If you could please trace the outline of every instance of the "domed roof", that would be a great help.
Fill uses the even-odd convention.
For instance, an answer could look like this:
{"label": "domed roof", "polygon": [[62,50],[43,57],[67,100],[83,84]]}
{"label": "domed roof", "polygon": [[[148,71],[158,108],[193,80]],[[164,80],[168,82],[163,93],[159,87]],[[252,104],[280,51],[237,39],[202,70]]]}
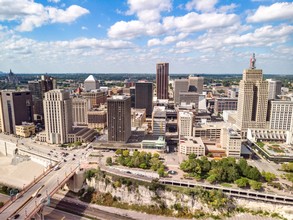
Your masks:
{"label": "domed roof", "polygon": [[89,75],[91,76],[88,76],[88,78],[86,78],[84,82],[97,82],[98,81],[93,75]]}

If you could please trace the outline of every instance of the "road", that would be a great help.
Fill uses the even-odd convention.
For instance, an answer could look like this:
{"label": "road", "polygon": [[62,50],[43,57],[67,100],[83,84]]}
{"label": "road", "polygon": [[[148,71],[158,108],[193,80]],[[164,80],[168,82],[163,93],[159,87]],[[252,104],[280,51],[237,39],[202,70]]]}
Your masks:
{"label": "road", "polygon": [[[23,219],[25,217],[35,210],[40,208],[41,204],[47,200],[47,195],[55,193],[57,189],[58,189],[63,185],[62,181],[71,173],[77,169],[78,169],[80,162],[84,158],[86,150],[82,150],[74,151],[76,156],[73,156],[73,153],[66,157],[68,161],[60,163],[60,169],[56,170],[52,169],[47,175],[37,182],[26,192],[6,209],[1,213],[1,218],[5,219],[18,213]],[[39,189],[41,190],[37,193],[40,195],[33,198],[32,199],[32,195]]]}

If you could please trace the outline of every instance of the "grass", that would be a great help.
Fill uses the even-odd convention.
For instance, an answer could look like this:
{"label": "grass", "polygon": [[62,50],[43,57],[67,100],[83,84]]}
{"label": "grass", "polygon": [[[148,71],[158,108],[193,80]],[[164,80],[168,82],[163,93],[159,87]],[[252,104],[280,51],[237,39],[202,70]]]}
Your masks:
{"label": "grass", "polygon": [[256,142],[256,144],[260,147],[262,148],[266,145],[262,142]]}
{"label": "grass", "polygon": [[222,183],[221,186],[226,187],[232,188],[231,187],[233,186],[231,184],[227,183]]}

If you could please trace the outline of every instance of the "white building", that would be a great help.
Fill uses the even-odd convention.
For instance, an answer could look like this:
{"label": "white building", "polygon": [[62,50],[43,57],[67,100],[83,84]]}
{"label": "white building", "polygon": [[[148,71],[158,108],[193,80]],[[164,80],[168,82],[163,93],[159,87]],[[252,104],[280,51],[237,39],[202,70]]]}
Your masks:
{"label": "white building", "polygon": [[270,124],[269,128],[271,129],[280,130],[290,130],[291,126],[292,128],[293,119],[292,115],[293,111],[293,101],[283,101],[279,100],[281,101],[271,101],[271,109],[270,120]]}
{"label": "white building", "polygon": [[229,157],[234,157],[239,158],[241,153],[241,148],[242,138],[240,134],[235,130],[232,128],[222,128],[221,135],[221,144],[222,148],[226,150],[226,155]]}
{"label": "white building", "polygon": [[276,99],[278,95],[281,95],[282,82],[278,80],[269,79],[265,80],[268,81],[268,99]]}
{"label": "white building", "polygon": [[76,126],[87,126],[88,124],[88,111],[90,108],[90,102],[88,99],[82,98],[73,98],[72,101],[72,109],[73,125]]}
{"label": "white building", "polygon": [[45,97],[43,101],[44,109],[44,115],[46,134],[46,142],[53,144],[62,144],[68,142],[68,135],[72,130],[72,102],[69,95],[69,92],[61,89],[55,89],[57,90],[52,90],[45,93]]}
{"label": "white building", "polygon": [[100,88],[99,81],[92,75],[90,75],[84,82],[84,87],[86,91],[88,91],[95,90]]}
{"label": "white building", "polygon": [[198,156],[204,156],[206,152],[204,143],[200,137],[185,137],[185,138],[180,140],[179,145],[179,152],[182,154],[188,155],[193,153]]}
{"label": "white building", "polygon": [[184,111],[186,112],[179,112],[178,115],[178,121],[179,137],[184,136],[192,136],[193,117],[193,113],[192,112],[188,112]]}

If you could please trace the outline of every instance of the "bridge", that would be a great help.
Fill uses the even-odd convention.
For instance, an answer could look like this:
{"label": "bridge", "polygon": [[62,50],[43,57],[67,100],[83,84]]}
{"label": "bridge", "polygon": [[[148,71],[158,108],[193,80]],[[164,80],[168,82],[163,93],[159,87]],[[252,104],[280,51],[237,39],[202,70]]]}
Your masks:
{"label": "bridge", "polygon": [[[83,183],[83,179],[80,181],[76,180],[72,177],[78,173],[80,169],[79,160],[72,159],[65,163],[60,163],[58,170],[53,168],[49,169],[42,175],[36,179],[14,198],[12,200],[5,204],[5,206],[0,209],[0,213],[1,219],[13,219],[16,215],[20,219],[29,219],[34,216],[41,210],[45,204],[50,202],[50,199],[52,195],[69,181],[74,181],[73,188],[79,182]],[[81,151],[78,153],[76,153],[76,158],[82,157],[82,153]]]}
{"label": "bridge", "polygon": [[207,184],[190,182],[184,181],[168,180],[164,179],[160,179],[159,182],[166,185],[170,185],[183,187],[187,187],[192,188],[199,187],[203,188],[207,190],[220,190],[224,193],[230,196],[240,198],[259,200],[263,201],[288,205],[293,205],[293,197],[291,196],[286,196],[274,194],[264,193],[256,191],[249,190],[245,190],[225,187]]}

